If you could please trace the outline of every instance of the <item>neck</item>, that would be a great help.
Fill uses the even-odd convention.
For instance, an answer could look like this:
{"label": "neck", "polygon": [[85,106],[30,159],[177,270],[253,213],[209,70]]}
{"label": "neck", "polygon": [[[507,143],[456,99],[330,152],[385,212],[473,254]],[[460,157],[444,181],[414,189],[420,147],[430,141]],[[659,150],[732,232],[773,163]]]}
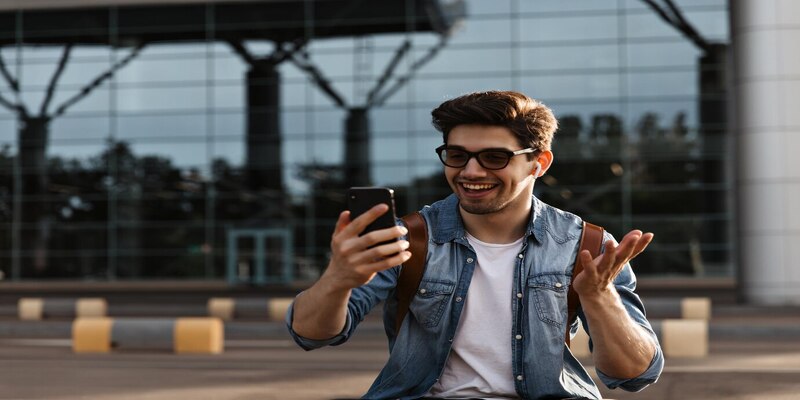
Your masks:
{"label": "neck", "polygon": [[485,214],[475,214],[469,213],[460,208],[459,211],[465,226],[466,231],[474,237],[483,242],[497,244],[511,243],[523,236],[530,220],[530,215],[532,207],[532,194],[529,196],[521,196],[520,201],[516,204],[509,204],[502,209],[496,212]]}

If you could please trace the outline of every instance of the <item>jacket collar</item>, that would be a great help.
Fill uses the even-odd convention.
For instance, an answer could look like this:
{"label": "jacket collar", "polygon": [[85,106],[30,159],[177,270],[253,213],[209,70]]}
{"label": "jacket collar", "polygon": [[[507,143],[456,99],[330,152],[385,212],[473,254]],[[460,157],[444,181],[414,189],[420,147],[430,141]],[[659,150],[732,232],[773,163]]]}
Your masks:
{"label": "jacket collar", "polygon": [[[432,229],[432,239],[439,244],[466,237],[465,227],[459,212],[459,202],[454,193],[443,200],[439,209],[437,218]],[[526,238],[532,236],[540,243],[544,240],[546,217],[544,210],[545,204],[533,195],[532,200],[532,209],[529,222],[526,229]]]}

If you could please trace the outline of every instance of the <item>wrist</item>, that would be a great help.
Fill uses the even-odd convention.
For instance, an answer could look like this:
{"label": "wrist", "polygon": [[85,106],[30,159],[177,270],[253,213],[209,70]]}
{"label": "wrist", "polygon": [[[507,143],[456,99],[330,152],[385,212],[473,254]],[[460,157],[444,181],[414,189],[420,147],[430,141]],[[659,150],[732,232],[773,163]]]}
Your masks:
{"label": "wrist", "polygon": [[339,296],[343,295],[348,297],[352,288],[345,280],[339,277],[335,273],[331,273],[329,267],[314,285],[318,286],[320,291],[327,296]]}
{"label": "wrist", "polygon": [[611,303],[615,303],[619,301],[619,295],[613,285],[609,283],[609,285],[589,291],[580,292],[578,293],[581,303],[584,308],[589,305],[597,304],[600,305],[607,305]]}

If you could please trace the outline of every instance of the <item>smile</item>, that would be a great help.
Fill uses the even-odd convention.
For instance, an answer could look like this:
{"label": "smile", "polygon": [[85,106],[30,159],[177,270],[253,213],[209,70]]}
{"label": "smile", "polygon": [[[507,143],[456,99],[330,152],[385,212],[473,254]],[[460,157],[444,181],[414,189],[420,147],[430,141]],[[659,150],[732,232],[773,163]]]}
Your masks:
{"label": "smile", "polygon": [[474,191],[483,190],[488,190],[493,188],[497,185],[493,184],[483,184],[465,183],[461,183],[462,187],[463,187],[468,190],[476,190]]}

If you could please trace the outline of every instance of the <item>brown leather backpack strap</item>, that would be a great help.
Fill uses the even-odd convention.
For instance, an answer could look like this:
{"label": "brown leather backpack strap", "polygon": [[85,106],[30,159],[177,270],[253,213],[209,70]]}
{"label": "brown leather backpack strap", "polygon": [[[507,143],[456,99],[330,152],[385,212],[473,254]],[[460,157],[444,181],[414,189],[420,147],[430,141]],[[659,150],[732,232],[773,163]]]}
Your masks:
{"label": "brown leather backpack strap", "polygon": [[397,312],[395,326],[395,332],[399,333],[403,321],[409,309],[409,306],[418,288],[424,273],[428,244],[428,234],[426,224],[423,216],[418,211],[407,215],[401,218],[408,230],[408,240],[410,244],[409,250],[412,254],[411,258],[403,264],[396,288],[397,300]]}
{"label": "brown leather backpack strap", "polygon": [[[603,242],[604,234],[604,228],[584,221],[582,233],[579,248],[574,265],[571,282],[574,282],[575,278],[583,271],[583,266],[580,257],[580,253],[584,250],[588,250],[592,256],[592,258],[596,258],[600,254]],[[570,343],[570,329],[572,325],[577,317],[577,311],[580,306],[580,300],[571,283],[568,292],[568,317],[566,327],[565,342],[569,347]]]}

